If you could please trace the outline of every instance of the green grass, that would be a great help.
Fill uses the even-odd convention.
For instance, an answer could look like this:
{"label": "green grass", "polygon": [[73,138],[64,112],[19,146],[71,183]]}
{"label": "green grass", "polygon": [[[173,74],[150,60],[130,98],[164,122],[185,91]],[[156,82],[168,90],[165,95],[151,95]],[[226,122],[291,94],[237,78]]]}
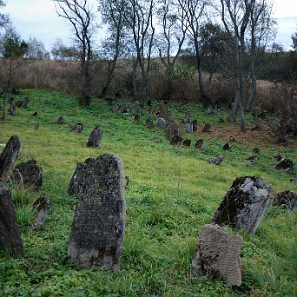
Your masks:
{"label": "green grass", "polygon": [[[295,147],[279,147],[269,144],[261,150],[259,161],[252,165],[246,164],[244,160],[251,155],[252,144],[247,147],[235,142],[231,151],[222,152],[223,141],[206,137],[203,133],[190,134],[183,131],[183,137],[191,139],[193,144],[199,137],[205,140],[204,149],[175,147],[170,146],[164,135],[164,131],[158,128],[148,129],[144,127],[145,121],[150,115],[142,109],[140,121],[135,121],[128,115],[111,112],[111,107],[106,102],[94,99],[93,107],[80,108],[75,99],[64,94],[47,90],[22,90],[20,98],[31,97],[28,109],[17,109],[16,118],[8,115],[6,122],[0,122],[0,143],[5,144],[13,134],[20,137],[21,147],[16,164],[34,158],[43,169],[43,183],[40,193],[17,190],[14,185],[8,184],[12,189],[25,252],[25,257],[13,258],[6,252],[0,252],[0,288],[3,296],[194,296],[297,296],[297,254],[296,229],[297,217],[295,212],[291,213],[280,207],[269,206],[254,237],[239,232],[244,238],[241,256],[244,262],[243,271],[243,285],[239,288],[233,288],[218,281],[213,282],[206,277],[196,278],[191,275],[191,263],[201,226],[210,222],[220,202],[236,177],[247,175],[259,176],[274,187],[276,193],[287,190],[296,191],[297,186],[289,182],[290,177],[297,175],[296,169],[289,173],[276,172],[271,167],[271,157],[280,151],[293,160],[297,160]],[[106,270],[78,270],[66,263],[67,249],[76,201],[76,197],[68,196],[66,192],[72,174],[77,162],[81,162],[90,157],[94,157],[106,153],[117,155],[124,161],[125,173],[131,180],[124,193],[127,204],[127,217],[124,244],[121,261],[121,271],[113,272]],[[219,122],[219,118],[227,118],[227,112],[221,111],[210,118],[199,105],[174,105],[169,107],[175,120],[180,123],[185,112],[190,112],[192,119],[197,118],[200,124],[210,122],[213,126],[224,127]],[[54,204],[47,221],[40,231],[33,231],[31,204],[41,194],[48,196]],[[90,133],[98,125],[104,132],[103,139],[99,148],[87,148],[86,144]],[[218,154],[224,154],[225,160],[219,166],[207,165],[207,160]],[[69,132],[68,124],[84,123],[83,133]],[[62,115],[66,123],[62,125],[53,124]],[[33,129],[36,123],[40,125],[38,130]],[[39,113],[37,117],[31,116],[35,111]]]}

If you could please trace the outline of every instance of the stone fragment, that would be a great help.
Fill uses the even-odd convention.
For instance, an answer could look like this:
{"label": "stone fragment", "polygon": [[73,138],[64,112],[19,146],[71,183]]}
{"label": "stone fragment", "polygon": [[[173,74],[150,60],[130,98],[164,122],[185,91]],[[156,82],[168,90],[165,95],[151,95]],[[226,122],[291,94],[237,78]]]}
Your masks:
{"label": "stone fragment", "polygon": [[258,177],[251,176],[237,177],[226,194],[223,200],[219,206],[212,220],[212,224],[217,224],[221,226],[228,225],[233,229],[238,230],[244,227],[247,234],[254,234],[261,220],[267,206],[270,204],[274,197],[274,192],[272,186],[268,184],[266,184],[264,180]]}
{"label": "stone fragment", "polygon": [[226,151],[226,150],[230,150],[232,146],[231,144],[227,143],[225,143],[222,148],[222,149]]}
{"label": "stone fragment", "polygon": [[76,132],[81,133],[83,131],[84,127],[82,123],[78,123],[73,126],[70,125],[70,130],[68,131],[72,132]]}
{"label": "stone fragment", "polygon": [[204,129],[203,127],[202,132],[206,133],[210,133],[210,128],[211,126],[208,122],[206,125],[205,123]]}
{"label": "stone fragment", "polygon": [[243,239],[240,235],[231,235],[225,232],[223,229],[216,225],[207,224],[201,228],[199,237],[192,262],[193,273],[196,275],[208,275],[213,279],[222,279],[227,284],[235,286],[240,286],[242,281],[241,276],[242,261],[240,258],[240,251]]}
{"label": "stone fragment", "polygon": [[202,149],[204,141],[202,140],[204,139],[198,139],[195,144],[195,146],[194,144],[195,148],[200,149]]}
{"label": "stone fragment", "polygon": [[5,183],[8,177],[9,177],[15,161],[17,159],[20,148],[20,142],[18,136],[12,136],[9,140],[0,156],[0,182]]}
{"label": "stone fragment", "polygon": [[150,129],[154,127],[153,120],[150,118],[149,117],[146,121],[146,127]]}
{"label": "stone fragment", "polygon": [[246,159],[245,160],[246,163],[251,164],[252,164],[258,160],[258,157],[256,155],[252,155],[254,156],[249,157]]}
{"label": "stone fragment", "polygon": [[109,154],[105,154],[94,158],[90,158],[81,163],[78,163],[71,179],[67,192],[78,196],[78,199],[68,247],[68,253],[69,261],[75,262],[77,266],[88,269],[92,267],[99,268],[106,267],[113,270],[120,270],[120,257],[123,244],[126,215],[126,204],[124,198],[124,178],[123,164],[120,158]]}
{"label": "stone fragment", "polygon": [[23,255],[23,245],[20,234],[19,227],[17,221],[16,215],[13,204],[12,199],[11,193],[8,187],[7,187],[2,183],[0,183],[0,250],[7,250],[11,251],[13,255]]}

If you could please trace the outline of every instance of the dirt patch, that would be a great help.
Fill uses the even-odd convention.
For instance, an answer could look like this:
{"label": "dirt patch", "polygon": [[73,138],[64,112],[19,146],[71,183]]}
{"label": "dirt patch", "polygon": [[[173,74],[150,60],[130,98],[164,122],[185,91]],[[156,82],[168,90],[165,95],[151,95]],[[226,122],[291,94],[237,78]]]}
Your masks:
{"label": "dirt patch", "polygon": [[[271,138],[271,133],[268,127],[261,125],[253,124],[255,125],[246,125],[246,132],[241,132],[239,123],[225,123],[223,128],[219,128],[215,126],[211,126],[210,133],[203,133],[203,137],[213,139],[221,139],[222,141],[231,143],[234,142],[245,145],[250,146],[256,145],[260,147],[267,147],[267,145],[274,145],[272,136]],[[200,137],[204,126],[197,126],[197,133]]]}

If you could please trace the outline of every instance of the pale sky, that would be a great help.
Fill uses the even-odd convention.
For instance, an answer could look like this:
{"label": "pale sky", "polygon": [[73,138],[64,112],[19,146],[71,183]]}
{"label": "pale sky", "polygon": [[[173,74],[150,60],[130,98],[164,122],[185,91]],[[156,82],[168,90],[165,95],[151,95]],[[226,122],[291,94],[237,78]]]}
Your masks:
{"label": "pale sky", "polygon": [[[23,39],[26,41],[31,37],[35,37],[44,43],[47,50],[50,51],[56,38],[61,38],[65,44],[71,44],[70,38],[71,34],[70,30],[71,26],[66,20],[58,16],[55,10],[53,0],[5,0],[7,6],[1,9],[1,13],[9,14],[14,26]],[[274,17],[277,18],[278,24],[278,33],[275,42],[282,44],[285,48],[289,48],[292,43],[291,36],[293,33],[297,31],[297,0],[270,0],[274,2],[275,12]],[[98,2],[95,0],[89,0],[89,3],[92,3],[95,8]]]}

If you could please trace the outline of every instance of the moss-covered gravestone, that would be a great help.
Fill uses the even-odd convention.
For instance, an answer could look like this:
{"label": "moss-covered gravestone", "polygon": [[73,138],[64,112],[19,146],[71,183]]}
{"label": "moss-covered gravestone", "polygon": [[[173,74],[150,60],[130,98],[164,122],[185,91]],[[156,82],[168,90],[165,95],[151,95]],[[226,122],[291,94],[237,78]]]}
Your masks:
{"label": "moss-covered gravestone", "polygon": [[219,206],[213,218],[212,223],[222,226],[227,225],[231,227],[232,229],[237,230],[244,228],[247,234],[254,234],[261,220],[266,208],[272,201],[274,197],[274,191],[271,185],[267,184],[264,180],[258,177],[250,176],[245,176],[236,178],[228,192],[226,194],[223,200]]}
{"label": "moss-covered gravestone", "polygon": [[69,260],[84,268],[89,268],[93,267],[100,268],[105,266],[113,270],[120,270],[120,259],[124,236],[124,232],[126,216],[126,206],[124,198],[124,177],[123,164],[120,158],[109,154],[105,154],[94,158],[90,158],[81,163],[78,163],[71,179],[67,192],[78,196],[78,200],[74,217],[68,250],[68,254]]}

